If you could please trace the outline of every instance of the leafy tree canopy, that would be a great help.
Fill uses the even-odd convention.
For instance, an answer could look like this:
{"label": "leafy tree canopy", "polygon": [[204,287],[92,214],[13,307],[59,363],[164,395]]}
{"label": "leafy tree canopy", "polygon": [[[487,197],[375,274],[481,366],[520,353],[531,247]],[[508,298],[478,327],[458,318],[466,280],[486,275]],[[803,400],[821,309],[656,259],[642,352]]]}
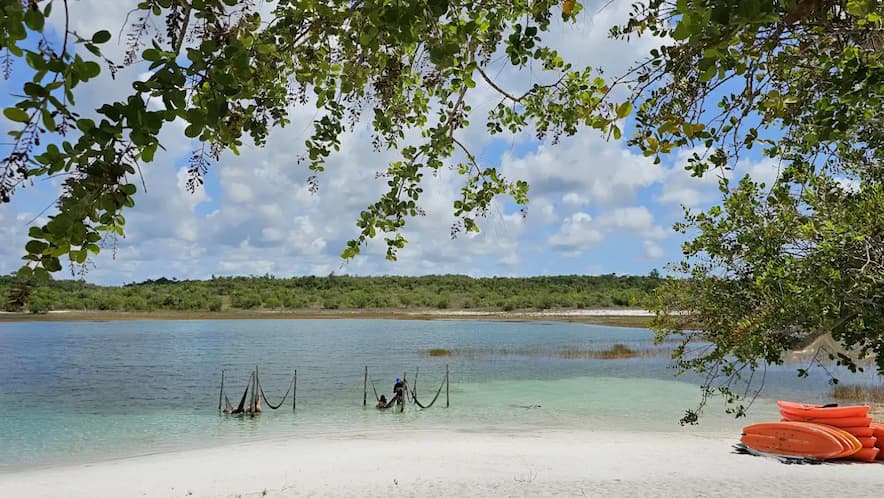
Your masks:
{"label": "leafy tree canopy", "polygon": [[[694,176],[718,174],[722,203],[704,212],[686,212],[685,221],[675,227],[692,239],[683,246],[685,258],[676,268],[689,278],[673,279],[660,289],[656,328],[662,338],[672,334],[684,340],[674,359],[679,367],[707,374],[704,396],[723,393],[739,416],[747,406],[736,401],[763,384],[763,366],[781,362],[783,352],[824,332],[860,354],[875,353],[879,373],[884,374],[884,106],[884,3],[875,0],[721,1],[652,1],[637,8],[627,25],[614,31],[623,36],[647,31],[672,37],[674,43],[652,53],[650,59],[636,69],[637,130],[629,142],[650,154],[664,153],[676,147],[692,147],[696,151],[687,166]],[[778,178],[768,186],[750,177],[732,178],[729,172],[741,158],[757,151],[779,164]],[[842,356],[834,358],[852,370],[859,368],[851,358]],[[700,338],[713,344],[711,348],[690,348]],[[685,422],[696,421],[697,411],[688,411]]]}
{"label": "leafy tree canopy", "polygon": [[[884,128],[884,6],[880,0],[652,0],[636,3],[627,24],[612,29],[613,37],[660,36],[663,44],[619,78],[604,80],[587,68],[574,68],[542,43],[554,15],[573,20],[581,9],[579,2],[550,0],[491,2],[428,0],[424,2],[279,0],[269,13],[259,14],[252,2],[228,0],[149,0],[139,3],[133,49],[121,62],[147,61],[150,76],[133,84],[131,97],[99,107],[95,120],[74,113],[73,89],[100,74],[102,58],[100,46],[111,38],[109,31],[79,34],[65,30],[59,40],[44,33],[47,17],[68,15],[65,0],[3,1],[0,43],[12,58],[25,59],[31,75],[17,104],[4,110],[6,118],[21,125],[1,166],[0,198],[7,201],[21,181],[38,175],[67,175],[57,212],[45,226],[31,228],[23,276],[45,277],[61,268],[60,257],[82,264],[104,234],[123,234],[123,209],[133,205],[136,188],[128,179],[161,148],[157,133],[174,119],[186,122],[185,134],[205,145],[193,157],[191,176],[194,186],[223,150],[237,151],[246,137],[261,146],[272,127],[287,125],[291,105],[312,105],[318,108],[313,133],[305,145],[305,161],[316,174],[356,120],[370,119],[378,148],[396,148],[401,156],[385,170],[389,191],[359,215],[359,233],[342,254],[353,258],[369,238],[384,236],[392,259],[405,242],[400,232],[407,218],[418,213],[422,177],[448,164],[456,165],[465,182],[453,209],[466,230],[477,230],[476,221],[496,195],[510,195],[519,203],[527,202],[527,184],[502,178],[495,169],[482,166],[457,138],[468,122],[471,92],[480,78],[500,94],[500,104],[485,117],[489,134],[532,130],[540,137],[573,134],[586,125],[619,140],[619,121],[634,113],[634,130],[627,143],[657,158],[681,147],[695,152],[688,166],[695,176],[718,175],[722,202],[705,212],[688,212],[678,228],[690,236],[678,269],[690,278],[671,280],[660,293],[657,331],[685,340],[675,359],[680,367],[708,373],[705,393],[738,398],[734,382],[752,382],[754,372],[806,337],[828,330],[848,348],[877,354],[879,371],[884,372],[884,194],[881,141]],[[498,84],[483,70],[498,49],[518,68],[531,63],[556,77],[517,95]],[[748,154],[761,154],[781,164],[778,178],[770,186],[730,172]],[[421,140],[414,145],[404,140],[406,129],[420,129]],[[713,346],[698,352],[688,347],[699,335]],[[611,99],[618,87],[629,96],[622,103]],[[164,33],[149,32],[154,20],[165,27]]]}
{"label": "leafy tree canopy", "polygon": [[[101,72],[101,45],[111,39],[110,31],[82,34],[66,31],[60,41],[45,33],[49,15],[68,15],[66,1],[3,2],[4,23],[0,27],[0,43],[13,58],[24,58],[33,77],[24,86],[21,101],[3,111],[8,120],[22,124],[13,134],[14,145],[1,164],[0,199],[7,201],[21,181],[35,176],[64,174],[66,178],[57,213],[45,226],[31,228],[23,277],[34,271],[42,277],[61,268],[60,256],[82,265],[105,233],[123,235],[123,209],[134,205],[137,188],[131,181],[141,164],[150,163],[160,146],[159,132],[175,119],[185,122],[184,134],[204,144],[191,159],[190,187],[201,183],[208,167],[225,149],[237,153],[246,138],[261,147],[273,127],[288,125],[291,106],[312,105],[318,109],[311,137],[306,141],[303,161],[318,175],[327,157],[339,148],[341,136],[362,119],[371,119],[376,149],[398,149],[401,158],[386,167],[389,191],[361,213],[357,223],[359,234],[343,251],[344,258],[354,257],[368,239],[385,235],[390,259],[406,243],[400,232],[407,218],[420,213],[421,178],[447,164],[456,167],[464,178],[463,190],[452,208],[466,231],[479,230],[474,218],[483,214],[494,196],[507,193],[519,203],[527,203],[527,183],[503,179],[494,168],[483,167],[458,139],[458,131],[468,125],[469,95],[480,77],[500,94],[500,104],[487,115],[488,133],[518,132],[530,126],[538,136],[572,134],[585,123],[605,130],[613,125],[616,110],[601,105],[605,84],[588,69],[575,69],[540,41],[554,15],[571,19],[581,8],[572,4],[565,15],[558,0],[501,2],[430,0],[426,2],[281,0],[262,15],[253,1],[215,0],[150,0],[141,2],[129,18],[136,19],[122,66],[145,60],[150,76],[134,83],[129,98],[100,106],[96,119],[80,117],[75,111],[73,90]],[[554,76],[549,84],[537,84],[517,96],[493,82],[483,69],[498,50],[503,49],[512,66],[533,65]],[[417,144],[404,142],[407,129],[421,130]],[[155,22],[166,26],[163,33],[150,32]],[[312,176],[311,186],[318,187],[318,176]],[[114,72],[122,67],[107,61]]]}

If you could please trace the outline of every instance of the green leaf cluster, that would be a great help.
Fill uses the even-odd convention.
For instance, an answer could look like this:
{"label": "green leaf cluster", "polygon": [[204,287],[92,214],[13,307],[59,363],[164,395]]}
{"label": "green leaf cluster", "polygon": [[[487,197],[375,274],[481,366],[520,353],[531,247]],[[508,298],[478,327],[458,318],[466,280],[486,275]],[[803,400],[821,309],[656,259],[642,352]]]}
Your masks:
{"label": "green leaf cluster", "polygon": [[[636,82],[636,130],[629,142],[651,157],[689,146],[694,152],[686,167],[696,177],[712,175],[718,179],[722,203],[705,211],[686,211],[684,221],[675,227],[689,237],[683,248],[685,259],[673,268],[685,277],[671,280],[659,291],[656,326],[661,340],[674,335],[684,341],[675,358],[679,370],[705,374],[703,397],[723,395],[731,412],[742,416],[762,384],[765,365],[780,363],[785,352],[827,333],[857,355],[875,354],[879,373],[884,374],[884,117],[884,6],[880,1],[769,1],[680,0],[676,2],[650,1],[632,14],[627,24],[612,30],[615,37],[646,33],[671,36],[676,42],[652,51],[650,59],[630,73]],[[733,173],[752,154],[779,168],[772,184]],[[852,370],[860,368],[847,356],[833,358]],[[699,353],[692,347],[698,340],[712,345]],[[698,411],[690,411],[685,421],[695,421]]]}

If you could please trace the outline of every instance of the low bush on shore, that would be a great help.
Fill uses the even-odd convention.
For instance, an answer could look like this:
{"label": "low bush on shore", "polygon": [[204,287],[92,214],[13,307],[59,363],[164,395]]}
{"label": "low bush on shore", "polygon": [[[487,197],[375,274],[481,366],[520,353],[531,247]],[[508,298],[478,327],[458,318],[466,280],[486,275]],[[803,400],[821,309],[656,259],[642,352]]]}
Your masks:
{"label": "low bush on shore", "polygon": [[884,405],[884,385],[869,385],[847,384],[838,384],[833,387],[832,396],[835,400],[857,403],[869,403],[873,404]]}

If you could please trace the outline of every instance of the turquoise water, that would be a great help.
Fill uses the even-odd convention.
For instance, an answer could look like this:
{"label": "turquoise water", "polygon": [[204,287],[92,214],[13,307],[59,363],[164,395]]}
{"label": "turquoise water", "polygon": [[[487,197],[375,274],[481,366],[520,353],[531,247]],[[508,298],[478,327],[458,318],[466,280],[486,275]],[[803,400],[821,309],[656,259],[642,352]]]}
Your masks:
{"label": "turquoise water", "polygon": [[[654,354],[650,331],[569,323],[369,320],[216,320],[212,321],[145,321],[0,324],[0,402],[7,410],[0,428],[0,470],[105,459],[193,447],[209,446],[281,436],[331,437],[395,429],[485,431],[530,429],[736,431],[746,422],[723,415],[721,403],[713,402],[698,428],[679,428],[677,421],[685,409],[695,407],[700,391],[690,377],[674,380],[665,354]],[[222,367],[226,372],[226,392],[232,401],[238,400],[254,365],[260,365],[262,384],[273,402],[285,392],[294,368],[298,371],[297,410],[293,412],[290,405],[254,418],[219,415],[217,408]],[[450,408],[444,408],[445,391],[435,406],[424,411],[409,407],[405,413],[381,412],[371,408],[374,397],[369,386],[369,408],[362,408],[364,366],[380,392],[390,394],[394,378],[407,371],[410,380],[419,366],[418,395],[424,403],[432,398],[444,377],[447,363],[451,372]],[[795,367],[769,368],[766,380],[766,396],[816,401],[825,390],[825,377],[816,373],[804,381],[795,380]],[[568,348],[606,349],[617,342],[648,353],[639,358],[618,360],[564,359],[555,353]],[[776,415],[773,403],[765,399],[757,401],[751,417],[769,419]],[[433,359],[424,352],[430,348],[456,349],[457,356]]]}

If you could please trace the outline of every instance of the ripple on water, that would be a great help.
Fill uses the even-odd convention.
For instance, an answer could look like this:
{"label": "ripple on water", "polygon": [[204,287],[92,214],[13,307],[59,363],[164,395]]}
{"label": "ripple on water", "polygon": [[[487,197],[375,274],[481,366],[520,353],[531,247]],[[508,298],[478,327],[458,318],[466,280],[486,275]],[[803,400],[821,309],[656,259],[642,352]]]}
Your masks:
{"label": "ripple on water", "polygon": [[[698,400],[699,390],[692,384],[674,381],[664,355],[617,360],[562,358],[559,352],[576,348],[604,350],[620,342],[635,350],[652,350],[652,334],[646,330],[569,323],[370,320],[221,320],[203,321],[42,322],[0,324],[0,349],[6,368],[0,370],[0,404],[16,407],[16,414],[0,423],[0,469],[143,454],[189,447],[202,447],[275,437],[328,437],[365,432],[444,428],[461,431],[508,431],[548,429],[615,430],[689,430],[678,427],[677,419]],[[217,409],[221,369],[225,369],[226,394],[237,403],[255,365],[260,366],[262,384],[273,402],[286,391],[294,369],[298,369],[297,412],[289,407],[254,418],[219,416]],[[419,366],[418,388],[421,401],[430,401],[444,378],[446,363],[451,367],[451,407],[443,410],[445,391],[435,407],[425,411],[410,409],[404,413],[380,412],[372,408],[374,396],[369,384],[369,408],[362,407],[364,366],[378,391],[390,394],[394,378],[407,372],[410,380]],[[788,393],[810,400],[818,396],[825,379],[816,375],[807,382],[795,382],[793,368],[769,369],[767,386],[774,395]],[[717,403],[708,410],[702,430],[734,430],[743,424],[722,415]],[[475,353],[429,358],[426,351],[434,347]],[[772,417],[775,411],[771,402],[762,401],[754,414]]]}

